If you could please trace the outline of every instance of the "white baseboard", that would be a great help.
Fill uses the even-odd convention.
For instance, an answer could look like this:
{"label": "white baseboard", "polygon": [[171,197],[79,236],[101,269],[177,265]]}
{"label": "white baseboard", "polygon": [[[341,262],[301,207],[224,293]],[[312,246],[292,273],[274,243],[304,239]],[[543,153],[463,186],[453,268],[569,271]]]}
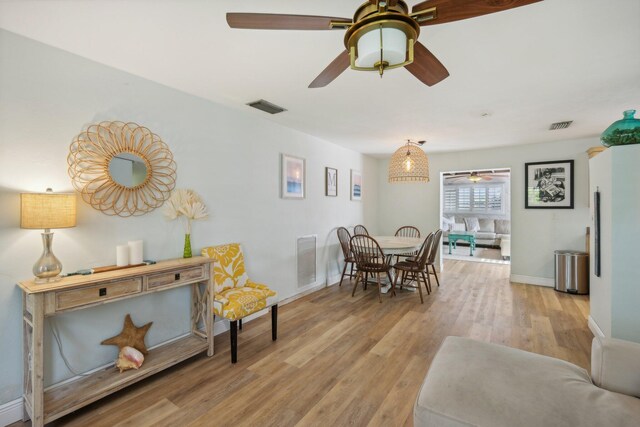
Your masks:
{"label": "white baseboard", "polygon": [[589,314],[588,319],[588,326],[594,336],[597,336],[601,338],[605,338],[605,336],[603,332],[592,317]]}
{"label": "white baseboard", "polygon": [[13,423],[22,420],[23,412],[23,401],[22,397],[15,400],[9,402],[0,406],[0,426],[5,426]]}
{"label": "white baseboard", "polygon": [[513,275],[513,273],[510,277],[511,282],[519,283],[528,284],[547,287],[555,287],[555,280],[551,278],[546,278],[530,276],[520,275]]}

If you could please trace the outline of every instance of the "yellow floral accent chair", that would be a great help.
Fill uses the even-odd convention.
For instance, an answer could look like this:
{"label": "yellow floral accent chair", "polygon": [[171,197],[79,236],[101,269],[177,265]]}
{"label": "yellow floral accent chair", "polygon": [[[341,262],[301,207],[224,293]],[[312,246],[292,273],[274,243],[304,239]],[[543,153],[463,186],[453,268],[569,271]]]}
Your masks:
{"label": "yellow floral accent chair", "polygon": [[201,252],[203,256],[215,259],[214,270],[214,278],[215,292],[213,308],[214,321],[216,316],[230,320],[231,356],[231,363],[237,363],[237,336],[238,324],[242,331],[242,318],[271,306],[272,324],[272,341],[277,340],[277,293],[265,285],[253,282],[248,277],[245,270],[243,252],[239,243],[231,243],[217,246],[203,248]]}

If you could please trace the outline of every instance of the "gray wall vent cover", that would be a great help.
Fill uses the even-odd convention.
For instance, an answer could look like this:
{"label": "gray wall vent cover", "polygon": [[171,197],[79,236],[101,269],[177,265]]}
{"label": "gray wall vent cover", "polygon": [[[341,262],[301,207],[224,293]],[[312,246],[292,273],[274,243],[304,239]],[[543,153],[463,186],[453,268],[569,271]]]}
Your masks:
{"label": "gray wall vent cover", "polygon": [[264,100],[260,98],[260,100],[248,103],[247,105],[265,112],[272,114],[277,114],[283,112],[287,110],[279,106]]}
{"label": "gray wall vent cover", "polygon": [[551,124],[549,130],[554,130],[565,129],[569,127],[572,123],[574,121],[565,121],[563,122],[558,122]]}

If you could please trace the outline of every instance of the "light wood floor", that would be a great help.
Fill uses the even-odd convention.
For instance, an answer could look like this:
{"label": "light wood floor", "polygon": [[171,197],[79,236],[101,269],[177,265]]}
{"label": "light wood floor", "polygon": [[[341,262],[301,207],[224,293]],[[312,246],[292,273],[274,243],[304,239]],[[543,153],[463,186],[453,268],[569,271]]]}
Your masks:
{"label": "light wood floor", "polygon": [[199,356],[83,409],[52,424],[74,426],[153,425],[170,426],[273,426],[412,425],[412,407],[420,385],[441,342],[447,335],[458,335],[507,345],[567,360],[588,369],[592,336],[587,327],[588,297],[557,293],[550,288],[508,283],[509,266],[447,260],[440,284],[421,306],[418,294],[402,290],[392,300],[385,294],[382,304],[378,303],[376,287],[370,286],[365,293],[360,287],[352,299],[350,284],[329,287],[279,308],[279,341],[271,342],[269,315],[246,324],[239,334],[239,361],[235,366],[230,364],[228,333],[216,337],[216,355],[212,358]]}

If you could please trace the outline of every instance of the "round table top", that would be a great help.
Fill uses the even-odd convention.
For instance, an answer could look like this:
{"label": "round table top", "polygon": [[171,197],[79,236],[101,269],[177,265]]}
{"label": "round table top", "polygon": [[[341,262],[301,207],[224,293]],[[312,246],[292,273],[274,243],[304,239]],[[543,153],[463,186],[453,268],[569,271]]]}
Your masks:
{"label": "round table top", "polygon": [[385,253],[390,254],[411,252],[419,249],[425,239],[420,238],[393,236],[373,236],[380,246],[380,247]]}

